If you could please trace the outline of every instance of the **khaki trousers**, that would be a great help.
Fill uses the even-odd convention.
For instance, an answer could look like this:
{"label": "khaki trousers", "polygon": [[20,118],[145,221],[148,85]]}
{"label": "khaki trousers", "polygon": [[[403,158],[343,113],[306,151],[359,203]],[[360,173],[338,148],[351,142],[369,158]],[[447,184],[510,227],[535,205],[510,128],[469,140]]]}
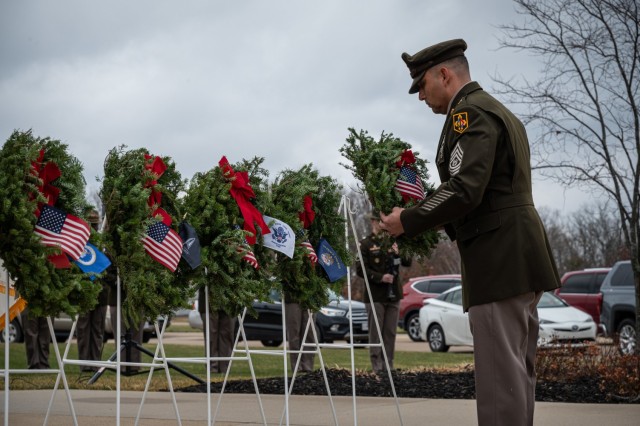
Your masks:
{"label": "khaki trousers", "polygon": [[537,311],[537,304],[543,292],[531,292],[504,300],[470,307],[469,318],[474,344],[475,380],[478,426],[533,426],[536,377],[535,362],[539,323]]}
{"label": "khaki trousers", "polygon": [[[288,348],[291,351],[296,351],[301,350],[310,351],[315,348],[308,346],[303,348],[301,344],[309,317],[308,310],[304,309],[297,303],[285,303],[286,329]],[[313,372],[315,353],[302,353],[300,356],[300,363],[298,369],[301,372]],[[291,370],[295,368],[299,353],[291,352],[290,355]],[[313,331],[310,327],[307,333],[306,343],[310,343],[314,342]]]}
{"label": "khaki trousers", "polygon": [[[396,332],[398,324],[399,312],[399,300],[394,302],[374,303],[375,310],[385,351],[391,371],[394,367],[393,364],[395,348]],[[369,351],[371,363],[374,372],[381,373],[386,373],[385,362],[381,347],[370,347]],[[369,343],[378,343],[380,342],[375,320],[372,304],[366,303],[365,305],[368,313]]]}
{"label": "khaki trousers", "polygon": [[[235,321],[235,317],[231,317],[222,310],[216,310],[209,313],[209,335],[210,339],[209,344],[210,357],[230,357],[233,351],[234,341]],[[229,365],[229,360],[215,360],[210,363],[212,373],[225,373]],[[201,312],[202,325],[206,325],[206,314]],[[203,326],[203,332],[206,345],[206,327]]]}

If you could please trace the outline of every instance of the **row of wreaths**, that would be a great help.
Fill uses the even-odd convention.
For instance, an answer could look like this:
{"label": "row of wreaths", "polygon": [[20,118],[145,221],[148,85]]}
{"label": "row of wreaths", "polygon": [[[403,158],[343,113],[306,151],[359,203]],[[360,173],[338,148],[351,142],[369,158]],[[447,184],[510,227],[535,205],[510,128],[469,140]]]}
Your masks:
{"label": "row of wreaths", "polygon": [[[273,286],[282,286],[286,299],[297,301],[307,308],[316,309],[326,304],[328,286],[339,292],[343,281],[332,282],[312,258],[304,245],[298,243],[291,258],[264,246],[261,237],[269,231],[261,216],[270,216],[290,225],[299,241],[314,247],[322,239],[327,240],[347,265],[353,259],[345,247],[345,220],[338,211],[342,188],[333,178],[321,175],[309,164],[297,170],[284,170],[271,182],[260,157],[231,164],[223,156],[211,170],[195,174],[189,181],[182,178],[171,158],[152,155],[148,150],[119,146],[110,150],[105,160],[99,196],[106,219],[100,232],[89,228],[89,241],[104,250],[117,268],[124,296],[122,305],[124,318],[154,318],[182,307],[197,288],[208,285],[212,307],[236,316],[256,299],[265,300]],[[52,211],[62,212],[72,218],[86,218],[94,208],[86,199],[82,165],[60,141],[34,136],[31,131],[15,131],[0,150],[0,256],[14,281],[18,293],[27,301],[29,309],[38,315],[55,316],[62,312],[72,315],[92,309],[102,288],[80,269],[68,264],[69,252],[61,253],[60,248],[43,244],[44,235],[33,232],[44,219],[55,227],[57,218],[46,216]],[[159,224],[174,234],[185,221],[196,231],[199,240],[201,265],[194,269],[184,260],[168,265],[145,249],[145,239],[152,225]],[[380,172],[385,173],[375,161],[362,161],[343,153],[361,173],[368,168],[378,170],[376,191],[394,193],[393,188],[380,187]],[[382,204],[369,194],[374,208],[384,210],[402,199],[398,194]],[[429,250],[432,242],[408,242]],[[385,134],[376,147],[389,148],[384,143]],[[351,128],[351,138],[358,136]]]}

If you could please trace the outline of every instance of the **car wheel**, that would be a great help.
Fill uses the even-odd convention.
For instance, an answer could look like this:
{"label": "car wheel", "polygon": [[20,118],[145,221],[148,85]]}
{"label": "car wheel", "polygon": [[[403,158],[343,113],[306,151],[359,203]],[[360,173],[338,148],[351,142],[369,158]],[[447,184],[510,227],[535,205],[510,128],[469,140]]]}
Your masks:
{"label": "car wheel", "polygon": [[637,343],[635,326],[633,320],[629,319],[624,319],[620,324],[618,328],[618,345],[620,353],[624,355],[633,355],[636,351],[636,345]]}
{"label": "car wheel", "polygon": [[408,318],[406,322],[406,329],[409,336],[411,340],[417,342],[422,340],[420,336],[420,322],[418,313],[412,313]]}
{"label": "car wheel", "polygon": [[282,341],[280,340],[261,340],[261,342],[264,346],[269,347],[277,347],[281,345]]}
{"label": "car wheel", "polygon": [[430,348],[433,352],[447,352],[449,348],[445,343],[445,338],[444,333],[440,325],[434,324],[428,329],[427,337]]}
{"label": "car wheel", "polygon": [[[9,343],[16,343],[23,342],[24,338],[22,330],[19,323],[17,319],[15,319],[9,323],[8,331],[9,335],[9,340],[8,338]],[[5,342],[5,329],[3,328],[0,334],[0,342]]]}

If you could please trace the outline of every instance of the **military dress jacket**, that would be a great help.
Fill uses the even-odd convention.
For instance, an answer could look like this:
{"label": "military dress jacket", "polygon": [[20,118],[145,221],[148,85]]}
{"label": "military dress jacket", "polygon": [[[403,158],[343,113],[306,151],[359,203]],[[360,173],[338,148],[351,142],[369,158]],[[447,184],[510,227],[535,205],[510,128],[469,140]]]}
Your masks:
{"label": "military dress jacket", "polygon": [[[401,260],[399,256],[393,252],[383,250],[381,246],[382,239],[372,234],[360,241],[360,249],[365,269],[363,270],[362,265],[358,259],[356,269],[357,275],[364,278],[365,274],[368,280],[373,302],[378,303],[385,303],[390,301],[388,297],[390,285],[394,285],[394,293],[396,297],[396,301],[403,298],[403,294],[397,273]],[[382,281],[382,276],[388,273],[393,273],[394,267],[396,272],[393,283],[391,284]],[[365,303],[371,303],[368,293],[365,288],[364,295],[364,299]]]}
{"label": "military dress jacket", "polygon": [[506,107],[482,89],[478,83],[470,82],[462,88],[454,98],[440,137],[436,160],[437,167],[442,185],[415,207],[404,210],[401,214],[401,221],[405,231],[404,238],[410,238],[427,230],[443,226],[451,239],[457,241],[462,263],[463,307],[466,312],[470,306],[498,301],[532,291],[545,291],[559,287],[559,276],[544,227],[533,204],[529,144],[524,126]]}

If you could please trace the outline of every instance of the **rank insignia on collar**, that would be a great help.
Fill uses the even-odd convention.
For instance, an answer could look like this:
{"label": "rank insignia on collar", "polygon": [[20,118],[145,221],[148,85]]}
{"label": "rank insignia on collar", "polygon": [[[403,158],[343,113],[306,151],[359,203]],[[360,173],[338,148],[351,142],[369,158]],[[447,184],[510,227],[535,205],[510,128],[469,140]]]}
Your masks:
{"label": "rank insignia on collar", "polygon": [[453,115],[453,130],[458,133],[462,133],[467,129],[469,124],[468,117],[466,112],[462,112]]}

